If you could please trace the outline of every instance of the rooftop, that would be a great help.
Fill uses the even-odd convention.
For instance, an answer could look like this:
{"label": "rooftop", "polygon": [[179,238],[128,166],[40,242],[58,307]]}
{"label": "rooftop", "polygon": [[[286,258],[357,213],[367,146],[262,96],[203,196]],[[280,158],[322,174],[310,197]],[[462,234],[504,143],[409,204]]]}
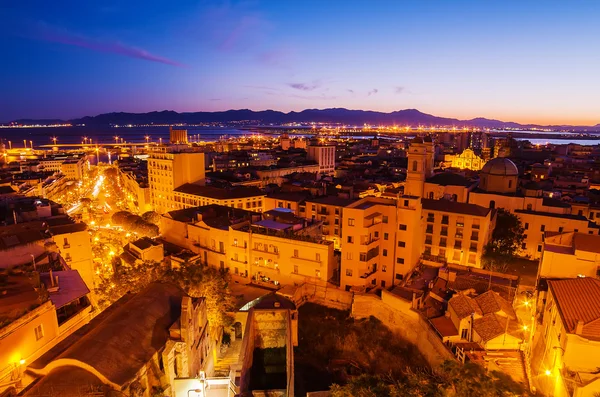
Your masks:
{"label": "rooftop", "polygon": [[486,217],[490,213],[491,209],[483,207],[478,205],[444,200],[422,199],[422,206],[424,210],[429,210],[462,214],[482,217]]}
{"label": "rooftop", "polygon": [[214,204],[172,211],[166,214],[172,219],[180,222],[191,223],[198,222],[198,217],[201,216],[203,222],[212,227],[224,230],[228,229],[230,225],[236,224],[242,221],[250,220],[254,217],[260,217],[260,214],[242,209]]}
{"label": "rooftop", "polygon": [[265,196],[265,193],[256,187],[248,186],[240,186],[229,188],[220,188],[212,186],[204,186],[195,184],[187,183],[173,190],[176,192],[198,196],[222,200],[261,196]]}
{"label": "rooftop", "polygon": [[461,186],[468,187],[474,184],[475,182],[468,179],[461,175],[455,173],[449,172],[442,172],[431,177],[426,180],[426,182],[442,186]]}
{"label": "rooftop", "polygon": [[587,224],[588,220],[585,216],[580,215],[566,214],[539,211],[527,210],[516,210],[513,212],[518,213],[534,215],[550,217],[565,219],[585,221]]}
{"label": "rooftop", "polygon": [[43,303],[42,299],[34,288],[34,282],[25,274],[12,275],[4,276],[5,281],[4,284],[0,284],[0,328],[19,318],[35,306]]}
{"label": "rooftop", "polygon": [[583,322],[582,336],[593,339],[600,340],[600,279],[587,278],[581,278],[554,280],[548,280],[548,284],[558,308],[563,323],[568,333],[576,333],[577,327],[579,321]]}
{"label": "rooftop", "polygon": [[160,243],[153,240],[147,237],[143,237],[131,243],[141,250],[144,250],[152,247],[161,245]]}
{"label": "rooftop", "polygon": [[[90,291],[84,282],[77,270],[66,270],[64,271],[56,271],[52,272],[53,277],[58,277],[58,285],[59,287],[57,291],[49,293],[49,298],[56,307],[58,309],[81,297],[87,295]],[[40,278],[47,288],[51,287],[50,273],[41,273]]]}
{"label": "rooftop", "polygon": [[306,199],[306,202],[328,205],[343,207],[347,206],[359,200],[357,199],[349,199],[336,196],[323,196],[308,199]]}

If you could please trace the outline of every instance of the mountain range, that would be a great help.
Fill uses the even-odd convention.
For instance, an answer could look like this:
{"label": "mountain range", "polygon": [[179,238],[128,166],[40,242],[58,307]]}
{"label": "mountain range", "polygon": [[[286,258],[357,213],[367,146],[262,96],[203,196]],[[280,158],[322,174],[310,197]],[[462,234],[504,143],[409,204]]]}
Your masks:
{"label": "mountain range", "polygon": [[[414,109],[406,109],[387,113],[374,111],[352,110],[341,108],[330,108],[328,109],[308,109],[298,112],[293,112],[286,113],[272,110],[254,111],[247,109],[212,112],[194,112],[156,111],[144,113],[128,113],[120,112],[108,113],[71,120],[52,120],[53,123],[68,122],[75,124],[81,124],[97,126],[116,124],[122,125],[129,124],[181,124],[218,123],[246,123],[250,125],[268,125],[273,124],[318,122],[354,125],[385,125],[436,126],[475,127],[484,128],[521,128],[525,129],[544,128],[559,130],[588,131],[600,131],[600,124],[592,126],[550,125],[524,124],[484,118],[476,118],[468,120],[440,117],[424,113]],[[13,121],[19,124],[29,124],[42,123],[49,120],[29,120],[22,119]]]}

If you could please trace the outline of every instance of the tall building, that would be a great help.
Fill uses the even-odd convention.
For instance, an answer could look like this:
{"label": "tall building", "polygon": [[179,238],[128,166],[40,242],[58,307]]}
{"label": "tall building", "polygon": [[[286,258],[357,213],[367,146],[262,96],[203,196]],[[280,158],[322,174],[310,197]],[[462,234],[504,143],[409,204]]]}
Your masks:
{"label": "tall building", "polygon": [[408,165],[405,189],[405,195],[418,197],[422,198],[425,180],[433,175],[434,159],[434,150],[433,143],[430,137],[426,137],[424,140],[417,136],[411,143],[408,153]]}
{"label": "tall building", "polygon": [[335,156],[336,148],[332,145],[328,145],[321,143],[316,139],[312,139],[310,143],[307,147],[307,159],[318,162],[319,168],[319,173],[333,174],[335,170]]}
{"label": "tall building", "polygon": [[175,129],[172,127],[169,128],[170,136],[170,143],[173,144],[184,144],[188,143],[187,130],[183,129]]}
{"label": "tall building", "polygon": [[148,176],[149,180],[152,204],[155,211],[159,213],[163,213],[175,209],[174,189],[188,183],[204,184],[205,178],[205,168],[204,153],[196,152],[171,152],[167,151],[161,152],[157,151],[149,153],[148,164]]}

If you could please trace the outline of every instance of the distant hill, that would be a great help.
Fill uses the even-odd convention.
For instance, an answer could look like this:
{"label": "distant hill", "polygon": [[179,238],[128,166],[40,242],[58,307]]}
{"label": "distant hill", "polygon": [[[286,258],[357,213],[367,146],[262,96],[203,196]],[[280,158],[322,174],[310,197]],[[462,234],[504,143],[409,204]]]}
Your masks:
{"label": "distant hill", "polygon": [[[249,125],[259,125],[278,124],[294,122],[319,122],[340,123],[352,125],[361,125],[365,124],[378,125],[443,126],[494,128],[546,128],[580,130],[600,130],[600,124],[593,126],[547,126],[531,124],[523,124],[483,118],[476,118],[469,120],[439,117],[421,112],[415,109],[406,109],[388,113],[340,108],[331,108],[327,109],[308,109],[298,112],[292,112],[286,113],[272,110],[254,111],[247,109],[222,111],[218,112],[179,112],[165,110],[145,113],[126,113],[122,112],[101,114],[96,116],[89,116],[69,121],[74,124],[82,124],[98,126],[114,124],[182,124],[245,122]],[[16,120],[23,124],[33,124],[43,122],[39,120]],[[53,120],[54,123],[62,120]]]}

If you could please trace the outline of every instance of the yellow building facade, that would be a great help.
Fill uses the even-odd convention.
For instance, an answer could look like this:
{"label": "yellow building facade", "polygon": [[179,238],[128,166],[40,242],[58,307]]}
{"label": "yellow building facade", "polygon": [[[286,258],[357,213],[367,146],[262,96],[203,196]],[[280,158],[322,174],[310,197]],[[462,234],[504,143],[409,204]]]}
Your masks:
{"label": "yellow building facade", "polygon": [[481,170],[487,162],[475,154],[472,149],[467,148],[460,154],[451,157],[451,166],[454,168],[463,169],[467,169],[475,171]]}

